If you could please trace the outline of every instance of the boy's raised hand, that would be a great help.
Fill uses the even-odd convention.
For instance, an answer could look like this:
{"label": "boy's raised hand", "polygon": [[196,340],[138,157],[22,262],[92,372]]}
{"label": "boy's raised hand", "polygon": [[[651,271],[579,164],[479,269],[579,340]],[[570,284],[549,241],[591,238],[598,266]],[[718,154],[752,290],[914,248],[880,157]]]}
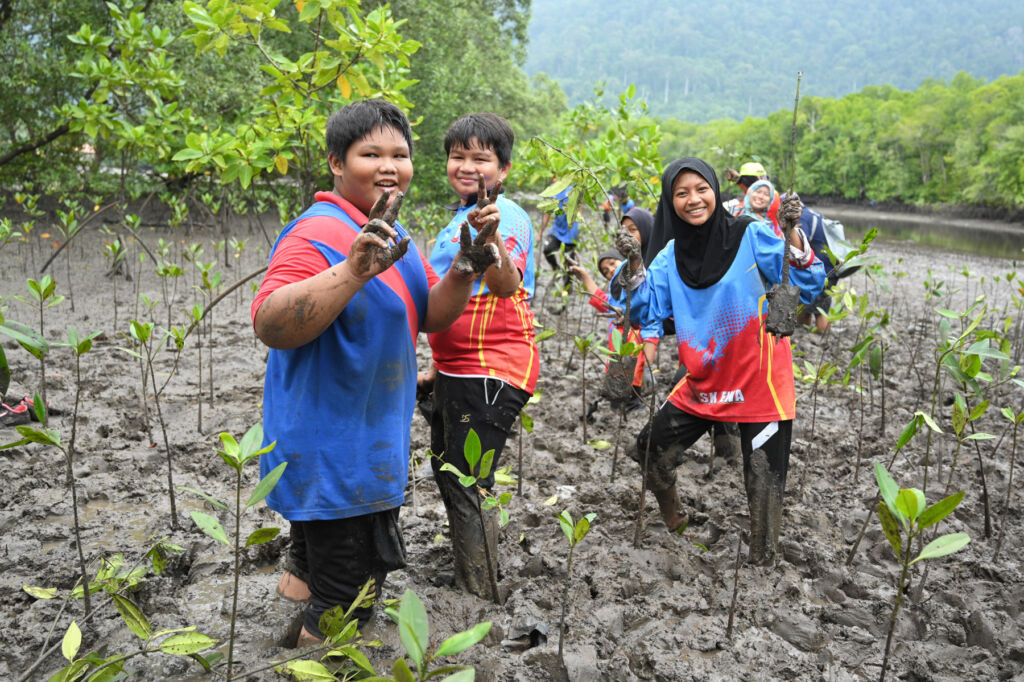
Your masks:
{"label": "boy's raised hand", "polygon": [[479,231],[475,239],[471,239],[469,229],[469,223],[465,220],[460,227],[460,251],[453,263],[453,268],[463,274],[482,274],[492,265],[499,261],[500,255],[497,245],[489,241],[490,237],[496,232],[498,221],[488,221]]}
{"label": "boy's raised hand", "polygon": [[399,191],[389,207],[388,202],[390,192],[383,192],[369,212],[369,220],[352,244],[349,253],[350,266],[355,276],[367,280],[388,269],[407,252],[410,240],[408,236],[399,239],[398,233],[393,227],[405,194]]}
{"label": "boy's raised hand", "polygon": [[478,192],[476,206],[466,217],[473,229],[482,230],[488,223],[493,221],[496,227],[500,222],[500,211],[497,206],[496,201],[502,186],[502,181],[498,181],[490,192],[486,188],[483,175],[478,175]]}

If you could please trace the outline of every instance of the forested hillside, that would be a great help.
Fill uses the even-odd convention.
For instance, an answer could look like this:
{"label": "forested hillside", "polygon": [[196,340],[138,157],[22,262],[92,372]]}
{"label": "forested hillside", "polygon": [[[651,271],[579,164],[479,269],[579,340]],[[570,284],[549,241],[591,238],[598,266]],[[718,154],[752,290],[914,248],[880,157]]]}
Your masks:
{"label": "forested hillside", "polygon": [[591,97],[596,82],[604,81],[608,93],[619,93],[633,83],[654,114],[699,122],[725,117],[761,116],[791,106],[797,70],[804,71],[803,91],[808,95],[838,97],[871,85],[890,85],[906,90],[917,88],[927,78],[949,79],[961,71],[989,80],[1024,69],[1024,3],[1013,0],[940,0],[928,3],[896,3],[879,0],[837,4],[828,0],[779,0],[767,3],[742,3],[713,0],[701,3],[670,3],[663,0],[638,0],[626,3],[609,0],[534,0],[529,32],[528,73],[545,72],[560,83],[572,103]]}

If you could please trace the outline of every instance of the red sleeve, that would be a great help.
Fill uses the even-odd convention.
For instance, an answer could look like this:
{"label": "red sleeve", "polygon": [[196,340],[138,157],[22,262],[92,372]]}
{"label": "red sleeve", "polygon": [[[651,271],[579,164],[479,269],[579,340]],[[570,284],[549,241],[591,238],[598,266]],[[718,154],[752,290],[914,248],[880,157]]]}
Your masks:
{"label": "red sleeve", "polygon": [[607,304],[608,300],[608,293],[600,289],[593,294],[589,300],[589,304],[601,312],[608,312],[610,309]]}
{"label": "red sleeve", "polygon": [[275,250],[262,283],[251,307],[251,316],[254,322],[257,311],[268,296],[282,286],[307,279],[325,270],[328,265],[322,254],[307,239],[287,234]]}

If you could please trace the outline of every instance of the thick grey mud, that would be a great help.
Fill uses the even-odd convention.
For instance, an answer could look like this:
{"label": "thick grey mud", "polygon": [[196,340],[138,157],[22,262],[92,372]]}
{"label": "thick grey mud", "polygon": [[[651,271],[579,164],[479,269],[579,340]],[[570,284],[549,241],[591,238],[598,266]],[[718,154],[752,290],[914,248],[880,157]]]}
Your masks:
{"label": "thick grey mud", "polygon": [[[570,332],[542,342],[540,401],[527,407],[536,422],[533,435],[523,433],[527,475],[498,542],[501,606],[457,590],[444,507],[426,464],[412,472],[416,487],[402,514],[409,566],[388,576],[385,599],[412,587],[427,606],[435,641],[487,619],[495,624],[486,640],[457,659],[477,666],[479,680],[555,680],[558,623],[568,547],[554,516],[559,510],[598,514],[590,533],[575,551],[565,647],[569,680],[877,679],[897,567],[877,522],[872,522],[851,566],[845,561],[875,494],[869,462],[888,460],[902,426],[930,404],[936,306],[961,311],[981,293],[995,311],[984,324],[1001,330],[1003,317],[1020,315],[1005,275],[1017,268],[1007,260],[961,255],[897,243],[875,249],[892,276],[882,286],[859,273],[847,281],[889,311],[898,341],[887,351],[885,434],[877,384],[864,378],[864,395],[835,383],[819,387],[815,433],[810,433],[811,384],[798,382],[798,411],[777,556],[772,566],[742,566],[732,639],[726,638],[738,541],[748,552],[750,521],[740,462],[711,459],[710,438],[697,442],[677,470],[680,499],[692,522],[684,535],[668,534],[652,497],[648,495],[642,548],[632,548],[641,476],[636,462],[621,456],[615,480],[610,477],[613,447],[598,449],[581,438],[580,361],[570,335],[607,332],[580,296],[560,315],[544,264],[534,309],[543,324]],[[67,302],[47,312],[48,338],[57,342],[68,326],[106,333],[84,359],[77,465],[87,561],[120,553],[132,565],[158,536],[184,547],[160,576],[150,576],[132,597],[157,629],[193,626],[223,642],[228,637],[233,563],[228,549],[199,532],[187,514],[192,510],[215,511],[194,495],[178,493],[179,531],[171,532],[162,438],[152,445],[142,413],[139,363],[121,350],[127,318],[135,316],[135,286],[157,303],[153,314],[162,325],[169,295],[147,261],[140,278],[133,253],[133,282],[117,281],[120,329],[113,329],[113,291],[97,235],[83,235],[70,248],[75,310]],[[1004,508],[1012,440],[982,441],[996,530],[1008,523],[1000,558],[992,562],[995,538],[985,538],[976,459],[963,451],[953,487],[967,490],[965,501],[941,531],[970,533],[974,541],[962,552],[932,564],[922,600],[901,613],[890,668],[893,680],[1011,679],[1024,669],[1024,577],[1021,566],[1024,525],[1018,476],[1009,510]],[[5,481],[0,490],[0,579],[4,629],[0,678],[17,679],[37,657],[45,640],[56,643],[72,618],[82,620],[82,603],[76,600],[61,614],[60,600],[36,600],[21,589],[25,584],[70,590],[77,576],[70,503],[59,456],[34,446],[0,452]],[[198,367],[196,347],[188,344],[161,399],[173,453],[175,482],[228,500],[234,480],[215,452],[221,430],[240,435],[259,418],[266,349],[254,340],[249,315],[251,295],[245,287],[214,309],[213,400],[209,396],[210,346],[203,345],[203,433],[197,432]],[[301,607],[277,597],[274,591],[287,547],[287,522],[262,507],[243,524],[243,535],[258,525],[281,525],[282,536],[244,554],[235,657],[251,670],[288,654]],[[0,287],[12,319],[33,320],[30,309],[13,302],[47,243],[0,251]],[[69,434],[74,382],[73,357],[56,347],[47,366],[54,427]],[[84,647],[130,652],[138,641],[99,594],[102,610],[84,629]],[[132,659],[129,679],[208,680],[189,659],[157,655]],[[921,436],[903,449],[891,471],[900,485],[922,487],[924,445]],[[402,650],[394,627],[379,609],[370,629],[384,644],[368,653],[381,672]],[[16,376],[11,396],[32,392],[39,381],[37,361],[4,338]],[[228,266],[219,265],[228,284],[266,262],[261,236],[241,233],[250,246]],[[852,317],[836,323],[825,359],[846,363],[860,331]],[[615,443],[618,414],[603,402],[587,437]],[[816,363],[823,338],[796,330],[796,363]],[[198,298],[186,274],[170,309],[175,323]],[[412,427],[414,451],[420,456],[429,444],[429,426],[416,414]],[[993,406],[1020,406],[1020,391],[1007,385],[992,392]],[[619,446],[639,433],[647,410],[628,415]],[[673,341],[665,341],[656,364],[663,376],[674,372]],[[932,453],[948,467],[953,455],[948,439],[936,436]],[[998,435],[1005,429],[995,408],[976,427]],[[157,362],[158,382],[171,371],[175,353],[163,349]],[[502,465],[515,464],[519,429],[513,428]],[[937,299],[925,300],[924,280],[947,282]],[[38,680],[62,666],[59,652],[39,667]],[[63,294],[67,275],[62,253],[53,273]],[[590,362],[588,395],[596,395],[602,378]],[[213,234],[187,236],[212,251]],[[0,427],[0,443],[17,438],[12,428]],[[419,357],[425,367],[429,348],[421,337]],[[865,463],[854,481],[858,448]],[[247,472],[247,489],[255,485],[255,466]],[[865,408],[864,432],[858,429],[861,403]],[[269,670],[252,679],[277,679]],[[944,389],[939,406],[953,399]]]}

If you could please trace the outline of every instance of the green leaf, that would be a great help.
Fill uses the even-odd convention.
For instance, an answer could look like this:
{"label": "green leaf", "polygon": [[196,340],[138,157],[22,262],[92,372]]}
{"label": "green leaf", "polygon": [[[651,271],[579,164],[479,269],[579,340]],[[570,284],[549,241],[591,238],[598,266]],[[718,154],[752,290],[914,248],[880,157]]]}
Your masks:
{"label": "green leaf", "polygon": [[288,462],[283,462],[272,470],[261,480],[253,491],[245,507],[247,509],[262,501],[274,488],[283,474]]}
{"label": "green leaf", "polygon": [[11,376],[12,376],[6,356],[2,346],[0,346],[0,398],[5,396],[10,385]]}
{"label": "green leaf", "polygon": [[327,638],[334,638],[341,634],[345,629],[349,622],[346,618],[345,608],[341,606],[336,606],[324,612],[320,618],[318,624],[320,630]]}
{"label": "green leaf", "polygon": [[416,682],[413,674],[405,660],[399,657],[393,664],[393,673],[395,682]]}
{"label": "green leaf", "polygon": [[606,440],[600,439],[591,439],[588,444],[597,450],[603,450],[611,447],[612,443]]}
{"label": "green leaf", "polygon": [[190,655],[210,648],[214,646],[219,642],[213,638],[198,632],[185,632],[183,633],[175,634],[162,641],[159,646],[160,651],[168,654],[177,655]]}
{"label": "green leaf", "polygon": [[491,449],[484,453],[480,465],[479,478],[487,478],[490,474],[493,463],[495,450]]}
{"label": "green leaf", "polygon": [[553,336],[558,332],[554,329],[549,329],[545,329],[535,336],[535,343],[540,343]]}
{"label": "green leaf", "polygon": [[349,645],[339,647],[338,651],[347,657],[357,666],[362,670],[372,675],[376,672],[368,659],[357,647]]}
{"label": "green leaf", "polygon": [[128,599],[118,594],[114,594],[112,597],[119,612],[131,631],[144,641],[149,639],[151,632],[151,627],[148,621],[142,612]]}
{"label": "green leaf", "polygon": [[63,656],[68,660],[73,662],[81,644],[82,638],[82,634],[80,629],[76,622],[73,620],[63,638],[61,648]]}
{"label": "green leaf", "polygon": [[214,507],[227,511],[229,508],[223,503],[204,492],[200,490],[185,486],[178,486],[179,490],[190,492],[198,495],[201,497]]}
{"label": "green leaf", "polygon": [[560,528],[571,544],[573,543],[574,525],[572,518],[567,509],[555,516],[559,522]]}
{"label": "green leaf", "polygon": [[921,420],[916,414],[904,428],[898,440],[894,450],[898,451],[904,447],[913,437],[916,433],[921,423]]}
{"label": "green leaf", "polygon": [[482,622],[470,629],[456,634],[445,640],[438,649],[435,656],[453,656],[458,654],[479,642],[484,638],[491,629],[492,622]]}
{"label": "green leaf", "polygon": [[231,545],[222,526],[216,518],[202,512],[195,511],[191,511],[190,514],[198,527],[205,533],[212,538],[225,544],[230,547]]}
{"label": "green leaf", "polygon": [[912,564],[920,560],[935,558],[948,555],[960,550],[969,543],[971,539],[967,533],[952,533],[937,538],[924,547],[921,552],[911,563]]}
{"label": "green leaf", "polygon": [[532,417],[524,411],[520,411],[520,420],[522,424],[523,428],[528,434],[532,434],[534,425],[534,422]]}
{"label": "green leaf", "polygon": [[918,525],[919,529],[924,529],[937,523],[947,517],[960,503],[965,495],[964,491],[960,491],[941,500],[923,511],[919,519]]}
{"label": "green leaf", "polygon": [[918,411],[916,414],[920,415],[926,425],[933,431],[937,433],[943,433],[942,429],[938,426],[936,422],[928,415],[922,412]]}
{"label": "green leaf", "polygon": [[901,536],[899,523],[895,516],[884,501],[879,501],[878,508],[878,514],[883,531],[898,559],[900,557],[901,545]]}
{"label": "green leaf", "polygon": [[475,679],[475,669],[471,668],[466,668],[444,678],[441,682],[473,682]]}
{"label": "green leaf", "polygon": [[876,461],[875,468],[876,478],[882,498],[893,514],[898,516],[900,513],[895,506],[895,502],[899,492],[899,487],[882,464]]}
{"label": "green leaf", "polygon": [[429,628],[426,611],[418,596],[411,589],[407,589],[403,595],[397,612],[400,638],[408,654],[418,669],[422,669],[424,659],[429,643]]}
{"label": "green leaf", "polygon": [[280,533],[280,529],[275,527],[265,527],[256,530],[248,536],[245,543],[245,547],[253,546],[266,543],[275,538]]}
{"label": "green leaf", "polygon": [[35,586],[23,585],[23,590],[32,596],[38,599],[51,599],[56,597],[57,593],[57,588],[44,588]]}
{"label": "green leaf", "polygon": [[282,666],[278,666],[278,670],[286,673],[299,682],[318,682],[327,680],[336,682],[337,678],[321,663],[317,661],[305,660],[296,660],[288,662]]}
{"label": "green leaf", "polygon": [[469,474],[475,474],[477,471],[477,465],[480,460],[481,454],[481,444],[477,433],[471,428],[467,436],[464,446],[464,456],[469,466]]}
{"label": "green leaf", "polygon": [[992,434],[984,432],[979,432],[968,435],[965,440],[988,440],[996,438],[996,436]]}
{"label": "green leaf", "polygon": [[990,400],[984,400],[973,408],[970,412],[969,421],[975,421],[985,413],[988,409],[990,405]]}
{"label": "green leaf", "polygon": [[573,545],[578,544],[588,533],[590,529],[591,523],[596,516],[594,513],[589,513],[579,519],[574,526],[573,539]]}
{"label": "green leaf", "polygon": [[907,518],[912,521],[916,519],[926,506],[926,500],[924,494],[921,490],[914,488],[900,490],[895,502],[896,508]]}
{"label": "green leaf", "polygon": [[553,197],[565,190],[573,181],[574,176],[571,174],[555,181],[540,193],[540,197]]}
{"label": "green leaf", "polygon": [[66,666],[49,678],[48,682],[73,682],[81,678],[85,673],[91,664],[87,659],[79,659]]}

